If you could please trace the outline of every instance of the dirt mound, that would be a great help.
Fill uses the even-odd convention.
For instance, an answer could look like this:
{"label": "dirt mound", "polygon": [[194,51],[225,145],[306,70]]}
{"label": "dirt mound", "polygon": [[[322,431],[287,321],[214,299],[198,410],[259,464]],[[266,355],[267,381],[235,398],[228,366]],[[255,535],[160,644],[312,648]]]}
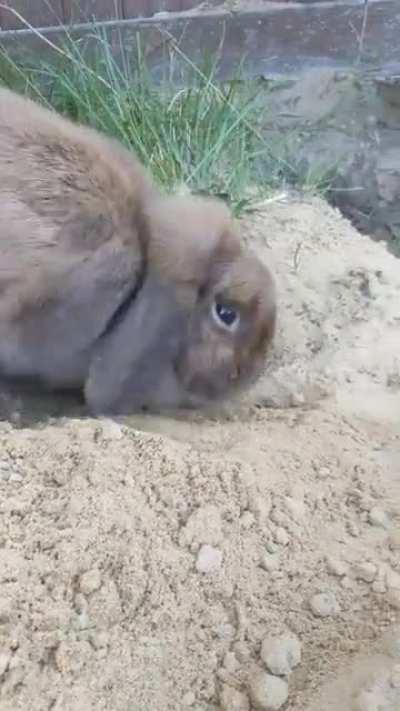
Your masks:
{"label": "dirt mound", "polygon": [[210,710],[245,711],[251,708],[323,711],[395,711],[400,705],[400,630],[396,625],[400,608],[400,438],[399,434],[400,378],[398,341],[400,272],[397,261],[380,246],[358,235],[341,216],[320,200],[273,202],[244,223],[248,241],[276,270],[281,305],[281,325],[274,355],[263,381],[243,400],[205,418],[134,417],[121,422],[67,418],[27,425],[0,424],[0,711],[125,711]]}

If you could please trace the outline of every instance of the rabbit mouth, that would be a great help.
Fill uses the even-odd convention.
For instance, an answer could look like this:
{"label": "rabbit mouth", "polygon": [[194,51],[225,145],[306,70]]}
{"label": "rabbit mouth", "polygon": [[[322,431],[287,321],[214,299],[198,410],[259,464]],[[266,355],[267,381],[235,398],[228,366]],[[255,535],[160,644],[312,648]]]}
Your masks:
{"label": "rabbit mouth", "polygon": [[185,379],[183,386],[186,393],[191,407],[197,407],[202,408],[210,404],[224,400],[237,390],[239,381],[236,379],[231,380],[225,371],[224,373],[215,373],[209,374],[197,373]]}

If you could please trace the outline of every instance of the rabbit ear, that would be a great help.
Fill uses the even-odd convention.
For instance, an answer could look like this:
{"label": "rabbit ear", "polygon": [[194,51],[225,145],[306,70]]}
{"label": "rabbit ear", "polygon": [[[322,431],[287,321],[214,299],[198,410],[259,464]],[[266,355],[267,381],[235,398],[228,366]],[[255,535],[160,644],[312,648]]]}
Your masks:
{"label": "rabbit ear", "polygon": [[22,245],[20,257],[11,250],[1,259],[0,282],[0,367],[11,375],[33,375],[54,386],[64,386],[75,381],[82,382],[86,374],[89,350],[101,335],[114,313],[140,281],[143,259],[139,251],[127,250],[118,234],[113,235],[113,226],[79,214],[61,229],[54,239],[54,246],[48,246],[31,253]]}
{"label": "rabbit ear", "polygon": [[183,395],[173,369],[173,362],[177,355],[185,333],[186,317],[176,300],[172,289],[164,284],[156,276],[148,276],[135,299],[125,305],[96,346],[85,388],[85,396],[88,407],[93,414],[126,414],[148,407],[177,406]]}

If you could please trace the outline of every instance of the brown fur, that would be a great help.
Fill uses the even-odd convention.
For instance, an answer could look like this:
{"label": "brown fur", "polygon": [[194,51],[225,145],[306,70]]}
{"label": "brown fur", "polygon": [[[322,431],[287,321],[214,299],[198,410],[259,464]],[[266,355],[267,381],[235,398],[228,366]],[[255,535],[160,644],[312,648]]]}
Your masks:
{"label": "brown fur", "polygon": [[[94,347],[120,305],[148,273],[169,287],[170,298],[187,316],[176,368],[182,385],[206,397],[224,393],[235,383],[256,377],[263,365],[266,349],[274,335],[276,312],[274,286],[269,271],[253,256],[244,251],[227,208],[219,201],[195,197],[167,197],[159,194],[143,166],[124,146],[88,128],[77,125],[8,90],[0,88],[0,371],[5,375],[34,375],[53,385],[82,385],[87,378]],[[215,298],[235,305],[241,313],[240,327],[234,335],[219,327],[208,314]],[[141,333],[131,332],[133,340],[143,338]],[[151,298],[145,311],[151,319]]]}

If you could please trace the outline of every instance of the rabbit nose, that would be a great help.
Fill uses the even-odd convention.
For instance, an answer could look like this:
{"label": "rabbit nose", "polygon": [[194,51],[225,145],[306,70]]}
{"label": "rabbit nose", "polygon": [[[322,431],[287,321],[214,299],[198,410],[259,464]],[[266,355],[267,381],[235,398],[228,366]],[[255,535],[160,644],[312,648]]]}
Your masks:
{"label": "rabbit nose", "polygon": [[193,393],[211,400],[220,396],[224,389],[224,386],[219,378],[216,379],[202,374],[197,374],[192,377],[187,385],[189,390]]}

